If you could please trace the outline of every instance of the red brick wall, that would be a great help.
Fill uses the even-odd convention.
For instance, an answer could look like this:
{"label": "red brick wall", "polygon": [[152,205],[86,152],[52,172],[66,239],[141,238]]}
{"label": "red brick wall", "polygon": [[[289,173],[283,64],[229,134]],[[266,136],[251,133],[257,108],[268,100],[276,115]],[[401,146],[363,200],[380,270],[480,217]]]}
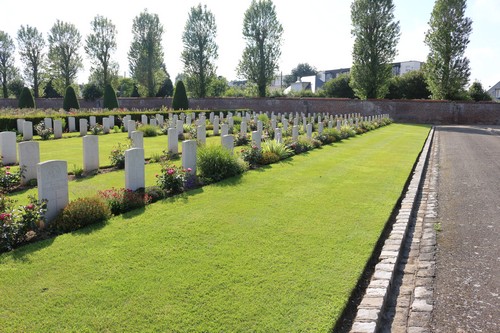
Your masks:
{"label": "red brick wall", "polygon": [[[309,98],[208,98],[204,99],[190,99],[190,108],[195,109],[217,110],[224,109],[251,109],[257,111],[281,113],[286,112],[302,112],[306,113],[319,112],[324,112],[336,114],[357,113],[364,115],[372,115],[388,113],[395,121],[411,123],[446,124],[495,124],[500,125],[500,103],[488,102],[477,103],[473,102],[459,102],[416,100],[370,100],[366,101],[345,99]],[[163,106],[170,107],[171,103],[171,98],[119,98],[120,107],[130,109],[158,109]],[[62,99],[36,99],[37,108],[53,108],[57,109],[62,107]],[[0,108],[9,107],[13,108],[17,107],[17,100],[9,99],[0,99]],[[103,101],[87,102],[80,99],[80,107],[85,108],[99,108]]]}

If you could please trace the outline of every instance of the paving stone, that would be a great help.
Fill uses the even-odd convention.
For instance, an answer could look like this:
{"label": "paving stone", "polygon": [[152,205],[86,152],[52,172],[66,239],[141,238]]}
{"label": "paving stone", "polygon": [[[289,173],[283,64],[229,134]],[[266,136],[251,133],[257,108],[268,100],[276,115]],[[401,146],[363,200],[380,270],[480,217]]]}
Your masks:
{"label": "paving stone", "polygon": [[384,301],[385,300],[381,297],[364,297],[359,306],[361,308],[376,308],[381,309],[383,305]]}
{"label": "paving stone", "polygon": [[361,322],[355,322],[352,327],[351,332],[352,333],[368,333],[375,332],[376,328],[376,323],[374,322],[363,323]]}
{"label": "paving stone", "polygon": [[380,309],[366,309],[360,308],[357,313],[356,320],[363,321],[377,321],[379,317],[380,311]]}
{"label": "paving stone", "polygon": [[429,326],[431,318],[431,313],[429,312],[417,312],[411,311],[410,314],[408,321],[408,326],[415,327],[423,327],[425,328]]}
{"label": "paving stone", "polygon": [[411,307],[411,311],[424,312],[431,312],[433,308],[433,305],[428,304],[426,300],[424,299],[414,299]]}

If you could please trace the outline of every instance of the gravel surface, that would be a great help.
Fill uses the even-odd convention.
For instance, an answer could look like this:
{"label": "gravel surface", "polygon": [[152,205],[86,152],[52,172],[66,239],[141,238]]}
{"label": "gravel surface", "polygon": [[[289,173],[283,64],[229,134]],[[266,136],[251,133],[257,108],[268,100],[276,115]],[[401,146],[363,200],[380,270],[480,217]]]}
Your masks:
{"label": "gravel surface", "polygon": [[500,129],[486,126],[443,126],[436,129],[440,139],[438,199],[438,220],[441,224],[441,229],[438,233],[436,262],[435,299],[432,326],[434,332],[500,332]]}

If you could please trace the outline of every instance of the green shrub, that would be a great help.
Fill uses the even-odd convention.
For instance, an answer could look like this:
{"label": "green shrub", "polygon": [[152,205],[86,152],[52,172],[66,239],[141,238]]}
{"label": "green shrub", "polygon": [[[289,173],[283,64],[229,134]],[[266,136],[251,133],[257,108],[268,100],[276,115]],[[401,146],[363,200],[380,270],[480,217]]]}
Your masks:
{"label": "green shrub", "polygon": [[143,137],[153,137],[157,136],[158,133],[157,132],[158,127],[150,125],[143,125],[137,128],[139,129],[136,130],[143,132]]}
{"label": "green shrub", "polygon": [[317,136],[316,138],[323,144],[332,144],[330,143],[341,141],[341,133],[335,128],[328,129],[328,128],[324,130],[323,130],[322,134]]}
{"label": "green shrub", "polygon": [[66,91],[63,102],[63,108],[65,111],[69,111],[72,109],[78,109],[80,108],[78,100],[74,89],[72,86],[68,86],[66,90]]}
{"label": "green shrub", "polygon": [[187,177],[186,172],[192,172],[189,167],[186,171],[182,168],[169,163],[162,164],[162,167],[160,173],[156,175],[157,183],[158,187],[162,189],[165,193],[169,195],[173,195],[181,193],[184,191],[184,187]]}
{"label": "green shrub", "polygon": [[247,134],[243,134],[239,133],[235,138],[234,141],[234,145],[237,146],[243,146],[248,144],[249,142],[250,144],[250,136]]}
{"label": "green shrub", "polygon": [[111,110],[119,107],[118,102],[115,91],[111,85],[107,84],[105,88],[103,102],[103,108]]}
{"label": "green shrub", "polygon": [[172,108],[175,110],[186,110],[189,108],[189,104],[184,83],[182,81],[178,81],[175,88],[172,103]]}
{"label": "green shrub", "polygon": [[164,190],[158,186],[150,186],[145,188],[145,194],[149,196],[151,201],[151,203],[158,201],[166,197],[166,194]]}
{"label": "green shrub", "polygon": [[32,94],[30,89],[26,87],[24,87],[21,92],[19,99],[18,107],[21,109],[26,108],[35,108],[35,101]]}
{"label": "green shrub", "polygon": [[102,91],[99,88],[95,83],[89,83],[84,86],[84,87],[82,91],[82,94],[85,101],[94,101],[102,97],[103,95]]}
{"label": "green shrub", "polygon": [[280,156],[275,153],[270,151],[265,151],[267,152],[263,152],[261,157],[259,161],[259,164],[264,165],[266,165],[278,162],[279,160],[280,162]]}
{"label": "green shrub", "polygon": [[151,202],[151,197],[147,194],[140,191],[133,191],[129,189],[123,189],[125,188],[117,189],[113,188],[111,189],[98,192],[98,196],[104,200],[108,206],[111,211],[112,215],[118,215],[135,209],[140,208],[145,206]]}
{"label": "green shrub", "polygon": [[351,137],[354,137],[356,134],[356,130],[355,132],[354,128],[349,125],[342,125],[341,128],[340,132],[341,134],[341,138],[344,139]]}
{"label": "green shrub", "polygon": [[269,141],[264,141],[261,146],[261,148],[264,155],[266,152],[270,152],[275,154],[279,157],[280,161],[281,159],[285,159],[293,155],[292,150],[283,143],[280,143],[275,140],[267,140]]}
{"label": "green shrub", "polygon": [[35,126],[35,130],[42,140],[47,140],[49,139],[51,134],[52,134],[52,129],[48,128],[46,128],[45,123],[43,120]]}
{"label": "green shrub", "polygon": [[214,145],[212,146],[205,146],[200,149],[197,155],[197,165],[201,178],[208,182],[215,182],[243,173],[246,169],[246,163],[240,159],[235,155],[232,154],[226,149],[220,145]]}
{"label": "green shrub", "polygon": [[98,135],[103,133],[103,126],[99,124],[94,124],[96,125],[91,126],[89,130],[92,135]]}
{"label": "green shrub", "polygon": [[23,168],[20,168],[15,171],[11,170],[10,166],[5,166],[5,168],[1,162],[0,164],[0,192],[5,193],[11,192],[15,188],[20,185],[20,182],[22,175]]}
{"label": "green shrub", "polygon": [[110,209],[104,200],[96,196],[92,197],[80,198],[69,203],[56,218],[51,226],[58,232],[70,232],[84,227],[90,225],[106,221],[110,218],[111,214]]}
{"label": "green shrub", "polygon": [[114,147],[110,154],[110,159],[111,165],[119,169],[123,169],[125,165],[125,150],[126,150],[131,147],[130,146],[130,142],[128,145],[124,144],[118,143],[118,145]]}
{"label": "green shrub", "polygon": [[252,145],[251,147],[247,147],[242,149],[241,152],[240,156],[241,156],[243,160],[249,164],[249,167],[254,168],[258,165],[262,157],[262,150],[257,147],[256,145]]}
{"label": "green shrub", "polygon": [[312,145],[311,141],[303,137],[299,137],[297,141],[291,141],[291,140],[285,145],[293,151],[293,153],[298,154],[305,152],[306,152],[313,149],[313,145]]}

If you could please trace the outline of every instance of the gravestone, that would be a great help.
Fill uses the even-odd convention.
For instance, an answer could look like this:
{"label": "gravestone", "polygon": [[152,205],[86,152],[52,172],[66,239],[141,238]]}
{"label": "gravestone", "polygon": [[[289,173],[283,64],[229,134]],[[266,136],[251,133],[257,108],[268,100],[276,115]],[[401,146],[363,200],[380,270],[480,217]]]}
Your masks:
{"label": "gravestone", "polygon": [[201,144],[205,144],[206,142],[206,127],[204,124],[202,125],[197,126],[197,139]]}
{"label": "gravestone", "polygon": [[337,120],[337,122],[336,127],[339,132],[341,129],[341,120]]}
{"label": "gravestone", "polygon": [[40,157],[39,142],[35,141],[30,141],[28,142],[22,142],[18,144],[19,152],[19,167],[24,168],[23,175],[21,178],[21,184],[26,184],[31,180],[37,178],[37,165],[40,161]]}
{"label": "gravestone", "polygon": [[143,149],[144,148],[143,139],[143,132],[141,131],[133,131],[131,134],[131,148],[139,148]]}
{"label": "gravestone", "polygon": [[227,120],[229,128],[231,128],[231,130],[234,126],[234,120],[232,116],[231,116],[227,118]]}
{"label": "gravestone", "polygon": [[23,129],[23,124],[24,126],[25,119],[17,119],[17,129],[18,133],[22,133]]}
{"label": "gravestone", "polygon": [[217,116],[215,116],[213,122],[213,134],[215,135],[219,135],[219,117]]}
{"label": "gravestone", "polygon": [[262,134],[263,130],[263,125],[262,121],[258,120],[257,123],[257,131]]}
{"label": "gravestone", "polygon": [[108,134],[110,131],[110,119],[106,117],[105,117],[102,119],[103,131],[104,134]]}
{"label": "gravestone", "polygon": [[62,138],[62,124],[61,120],[54,120],[54,127],[53,131],[54,135],[54,139],[58,139]]}
{"label": "gravestone", "polygon": [[188,126],[191,126],[192,120],[191,114],[189,114],[186,116],[186,120],[185,121]]}
{"label": "gravestone", "polygon": [[148,119],[147,115],[141,115],[141,123],[144,125],[148,125]]}
{"label": "gravestone", "polygon": [[115,119],[113,115],[111,115],[108,117],[109,121],[108,124],[110,129],[113,129],[115,125]]}
{"label": "gravestone", "polygon": [[176,125],[177,132],[178,134],[182,134],[183,132],[183,120],[177,120]]}
{"label": "gravestone", "polygon": [[33,138],[33,126],[31,121],[25,121],[23,124],[23,140],[25,141],[32,140]]}
{"label": "gravestone", "polygon": [[174,154],[178,154],[178,137],[177,130],[173,128],[169,128],[168,131],[168,151]]}
{"label": "gravestone", "polygon": [[292,141],[297,141],[298,139],[299,131],[299,127],[297,126],[293,126],[292,129]]}
{"label": "gravestone", "polygon": [[234,137],[231,135],[225,135],[221,136],[221,143],[223,147],[230,151],[231,154],[233,154],[234,150]]}
{"label": "gravestone", "polygon": [[126,115],[122,120],[123,124],[125,130],[128,131],[128,123],[130,119],[131,121],[131,117],[130,115]]}
{"label": "gravestone", "polygon": [[283,130],[285,133],[288,129],[288,121],[285,120],[285,122],[283,122]]}
{"label": "gravestone", "polygon": [[16,136],[16,132],[6,131],[0,133],[0,152],[1,158],[3,165],[11,165],[17,163]]}
{"label": "gravestone", "polygon": [[131,136],[131,133],[136,130],[136,122],[133,120],[128,120],[127,125],[128,138],[132,137]]}
{"label": "gravestone", "polygon": [[162,127],[163,127],[164,123],[164,116],[162,115],[157,115],[156,118],[159,126]]}
{"label": "gravestone", "polygon": [[333,127],[333,121],[329,120],[331,121],[328,121],[328,129],[332,129]]}
{"label": "gravestone", "polygon": [[125,188],[134,191],[140,188],[145,188],[145,170],[144,149],[138,148],[131,148],[125,151]]}
{"label": "gravestone", "polygon": [[247,131],[247,122],[244,120],[243,119],[240,125],[240,134],[245,135],[246,135]]}
{"label": "gravestone", "polygon": [[87,135],[83,137],[83,168],[85,172],[93,171],[94,170],[98,170],[99,166],[99,156],[98,139],[98,135]]}
{"label": "gravestone", "polygon": [[322,122],[319,122],[318,125],[318,133],[320,136],[323,132],[324,128],[324,126]]}
{"label": "gravestone", "polygon": [[154,119],[150,119],[150,125],[156,127],[157,127],[157,121],[155,117]]}
{"label": "gravestone", "polygon": [[79,124],[80,136],[84,136],[87,135],[88,130],[87,125],[87,119],[79,119]]}
{"label": "gravestone", "polygon": [[228,135],[229,133],[229,128],[228,124],[222,124],[221,129],[221,136]]}
{"label": "gravestone", "polygon": [[271,128],[275,129],[277,127],[277,123],[276,119],[272,119],[271,122]]}
{"label": "gravestone", "polygon": [[197,144],[196,140],[187,140],[182,142],[182,168],[188,170],[190,167],[191,171],[190,174],[192,175],[196,175],[196,156]]}
{"label": "gravestone", "polygon": [[48,117],[44,118],[44,120],[45,128],[50,129],[54,128],[52,126],[52,118],[49,118]]}
{"label": "gravestone", "polygon": [[312,133],[313,125],[310,123],[306,125],[307,140],[308,139],[312,139]]}
{"label": "gravestone", "polygon": [[253,131],[252,134],[252,140],[255,145],[260,149],[261,147],[261,132],[257,131]]}
{"label": "gravestone", "polygon": [[275,131],[275,139],[278,143],[282,143],[282,129],[280,128],[276,128]]}
{"label": "gravestone", "polygon": [[75,132],[76,130],[76,125],[75,118],[73,117],[69,117],[67,118],[68,120],[68,128],[69,132]]}
{"label": "gravestone", "polygon": [[47,199],[47,210],[45,214],[46,221],[49,223],[57,216],[60,211],[68,205],[69,201],[68,181],[67,172],[67,162],[60,160],[51,160],[37,164],[37,176],[38,198],[40,200]]}
{"label": "gravestone", "polygon": [[89,126],[92,127],[96,125],[96,117],[94,116],[90,116],[89,119]]}

